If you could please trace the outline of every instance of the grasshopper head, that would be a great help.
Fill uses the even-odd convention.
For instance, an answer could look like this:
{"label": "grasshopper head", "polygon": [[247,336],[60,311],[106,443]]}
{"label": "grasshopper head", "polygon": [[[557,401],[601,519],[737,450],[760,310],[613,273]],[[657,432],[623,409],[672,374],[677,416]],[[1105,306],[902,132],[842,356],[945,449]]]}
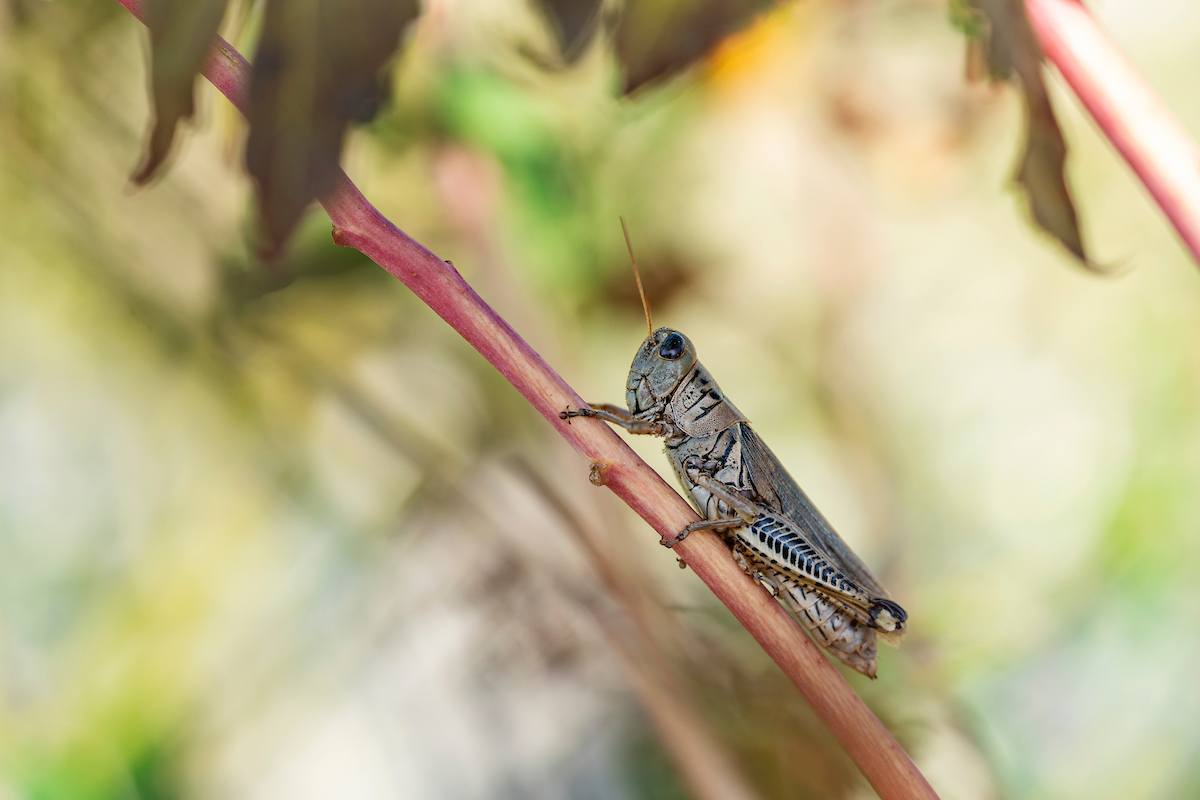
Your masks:
{"label": "grasshopper head", "polygon": [[697,364],[696,350],[690,340],[680,332],[664,327],[656,330],[644,340],[633,360],[627,382],[627,406],[632,413],[639,413],[669,398],[679,384]]}

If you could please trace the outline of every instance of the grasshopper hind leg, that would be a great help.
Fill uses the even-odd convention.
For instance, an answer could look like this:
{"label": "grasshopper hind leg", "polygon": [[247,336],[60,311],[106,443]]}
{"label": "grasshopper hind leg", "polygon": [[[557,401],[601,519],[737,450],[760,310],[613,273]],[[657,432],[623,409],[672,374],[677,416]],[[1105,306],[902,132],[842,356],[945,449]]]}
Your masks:
{"label": "grasshopper hind leg", "polygon": [[791,579],[738,547],[733,547],[733,556],[738,565],[772,594],[805,629],[816,642],[852,669],[872,679],[876,678],[876,631],[831,597],[813,587]]}

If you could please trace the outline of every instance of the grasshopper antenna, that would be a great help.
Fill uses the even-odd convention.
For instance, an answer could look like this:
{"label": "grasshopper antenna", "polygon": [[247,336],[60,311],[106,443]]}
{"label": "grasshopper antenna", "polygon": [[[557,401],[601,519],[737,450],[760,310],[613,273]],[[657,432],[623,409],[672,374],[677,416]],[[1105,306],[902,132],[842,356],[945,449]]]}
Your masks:
{"label": "grasshopper antenna", "polygon": [[647,324],[648,336],[653,334],[653,327],[650,307],[644,289],[640,274],[640,271],[634,253],[628,228],[623,217],[619,217],[632,266],[638,291],[643,307],[645,317]]}

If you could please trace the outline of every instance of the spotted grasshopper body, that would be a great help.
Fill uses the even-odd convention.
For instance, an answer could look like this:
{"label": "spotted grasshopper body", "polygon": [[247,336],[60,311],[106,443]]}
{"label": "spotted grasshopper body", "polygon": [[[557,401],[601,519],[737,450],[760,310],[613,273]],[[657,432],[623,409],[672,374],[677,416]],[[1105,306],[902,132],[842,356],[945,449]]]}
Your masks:
{"label": "spotted grasshopper body", "polygon": [[877,635],[895,644],[904,632],[908,614],[890,598],[863,563],[838,536],[698,360],[693,344],[680,332],[661,327],[646,338],[634,358],[626,386],[627,408],[606,404],[562,412],[561,417],[593,417],[618,425],[633,433],[665,437],[665,451],[690,500],[703,518],[662,544],[670,547],[696,529],[720,530],[740,566],[769,590],[825,649],[860,673],[875,678]]}

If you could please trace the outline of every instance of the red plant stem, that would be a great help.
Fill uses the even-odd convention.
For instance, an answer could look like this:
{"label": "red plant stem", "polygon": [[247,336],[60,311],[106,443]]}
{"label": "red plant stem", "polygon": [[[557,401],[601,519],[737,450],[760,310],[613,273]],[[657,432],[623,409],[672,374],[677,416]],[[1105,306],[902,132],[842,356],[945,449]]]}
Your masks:
{"label": "red plant stem", "polygon": [[1178,121],[1136,73],[1078,0],[1025,0],[1026,13],[1044,54],[1057,68],[1103,132],[1130,165],[1176,229],[1195,259],[1200,260],[1200,150]]}
{"label": "red plant stem", "polygon": [[[690,506],[620,439],[606,424],[590,420],[562,421],[557,414],[565,408],[585,405],[581,398],[513,329],[486,304],[456,270],[398,229],[370,204],[344,173],[321,201],[334,224],[334,241],[361,251],[402,282],[462,336],[507,379],[574,449],[598,466],[607,486],[661,535],[669,538],[698,517]],[[896,740],[838,672],[779,605],[734,563],[726,547],[712,534],[691,535],[674,550],[784,670],[882,798],[936,798],[936,794]],[[232,46],[219,38],[203,74],[244,113],[250,65]],[[141,20],[139,0],[117,0]]]}

